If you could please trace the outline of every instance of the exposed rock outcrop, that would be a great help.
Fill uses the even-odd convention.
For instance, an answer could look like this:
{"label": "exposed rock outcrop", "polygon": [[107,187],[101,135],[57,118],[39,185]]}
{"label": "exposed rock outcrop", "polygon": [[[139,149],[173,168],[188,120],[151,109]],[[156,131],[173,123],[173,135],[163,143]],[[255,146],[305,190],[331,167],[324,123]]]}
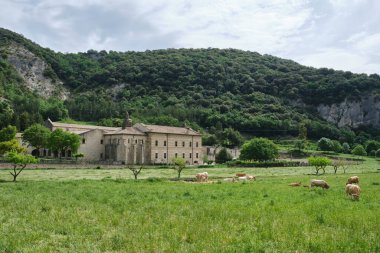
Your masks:
{"label": "exposed rock outcrop", "polygon": [[330,122],[335,124],[339,127],[349,126],[350,127],[356,128],[362,125],[368,126],[372,126],[378,128],[380,127],[380,101],[377,100],[374,95],[366,95],[361,97],[361,99],[356,101],[351,101],[347,99],[341,103],[328,105],[320,104],[317,109],[321,117]]}
{"label": "exposed rock outcrop", "polygon": [[69,93],[64,89],[63,84],[60,80],[54,80],[44,74],[48,67],[47,63],[42,59],[34,54],[24,47],[18,44],[13,43],[8,46],[7,51],[7,56],[6,60],[15,67],[17,71],[24,80],[25,85],[28,89],[45,98],[56,96],[62,99],[66,99]]}

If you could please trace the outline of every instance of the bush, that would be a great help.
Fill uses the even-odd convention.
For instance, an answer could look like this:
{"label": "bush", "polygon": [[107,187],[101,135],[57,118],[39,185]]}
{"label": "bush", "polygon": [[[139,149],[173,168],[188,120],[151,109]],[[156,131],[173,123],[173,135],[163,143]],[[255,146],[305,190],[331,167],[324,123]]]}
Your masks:
{"label": "bush", "polygon": [[217,164],[218,163],[224,163],[228,161],[231,161],[232,159],[232,155],[228,152],[226,148],[222,148],[216,156],[215,159]]}
{"label": "bush", "polygon": [[380,149],[380,142],[378,142],[374,140],[371,140],[366,142],[366,149],[365,147],[367,154],[371,154],[372,151],[376,152],[376,150]]}
{"label": "bush", "polygon": [[249,141],[244,144],[241,151],[240,158],[242,160],[246,160],[265,161],[274,160],[278,155],[278,148],[271,140],[264,138],[253,138],[253,139]]}
{"label": "bush", "polygon": [[354,146],[356,147],[352,150],[352,154],[360,156],[366,156],[367,154],[367,153],[363,146],[359,144],[360,145]]}
{"label": "bush", "polygon": [[342,146],[339,141],[335,140],[332,140],[332,151],[337,152],[335,153],[339,153],[342,152],[342,148],[343,150]]}
{"label": "bush", "polygon": [[318,149],[322,151],[332,151],[334,147],[334,145],[332,141],[328,138],[322,137],[317,143]]}
{"label": "bush", "polygon": [[380,157],[380,149],[378,149],[375,153],[376,158],[377,157]]}
{"label": "bush", "polygon": [[348,154],[350,153],[350,149],[351,149],[349,144],[346,142],[344,144],[343,142],[342,148],[342,152]]}

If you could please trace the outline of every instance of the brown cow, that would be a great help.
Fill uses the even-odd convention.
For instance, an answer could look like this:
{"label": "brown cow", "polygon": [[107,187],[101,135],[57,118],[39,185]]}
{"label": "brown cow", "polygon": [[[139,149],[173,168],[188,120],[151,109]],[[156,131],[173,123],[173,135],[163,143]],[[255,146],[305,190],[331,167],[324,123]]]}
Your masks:
{"label": "brown cow", "polygon": [[352,196],[354,200],[359,200],[360,193],[361,189],[360,189],[359,185],[353,184],[347,184],[345,188],[346,194]]}
{"label": "brown cow", "polygon": [[357,176],[353,176],[349,178],[348,179],[346,185],[349,184],[354,184],[352,183],[359,184],[359,177]]}
{"label": "brown cow", "polygon": [[248,175],[245,173],[236,173],[237,178],[238,177],[243,177]]}
{"label": "brown cow", "polygon": [[326,181],[322,180],[318,180],[315,179],[311,180],[310,187],[320,187],[325,189],[329,189],[329,186]]}
{"label": "brown cow", "polygon": [[300,182],[296,182],[288,184],[289,186],[296,187],[301,186],[302,183]]}

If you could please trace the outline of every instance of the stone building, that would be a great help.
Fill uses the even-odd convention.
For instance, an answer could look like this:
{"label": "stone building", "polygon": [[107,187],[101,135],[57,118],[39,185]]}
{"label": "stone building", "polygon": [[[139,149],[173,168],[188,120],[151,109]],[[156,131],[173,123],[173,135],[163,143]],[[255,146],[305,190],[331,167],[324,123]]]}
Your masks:
{"label": "stone building", "polygon": [[[176,157],[184,158],[189,165],[204,163],[202,162],[202,150],[201,135],[197,132],[190,128],[150,125],[139,123],[132,126],[132,124],[127,112],[122,128],[60,123],[52,122],[49,118],[46,122],[46,126],[53,131],[59,128],[77,134],[81,137],[81,143],[78,152],[84,154],[83,159],[89,161],[103,161],[112,163],[127,164],[168,164]],[[62,157],[70,157],[72,154],[68,152]],[[44,150],[44,154],[48,155]]]}

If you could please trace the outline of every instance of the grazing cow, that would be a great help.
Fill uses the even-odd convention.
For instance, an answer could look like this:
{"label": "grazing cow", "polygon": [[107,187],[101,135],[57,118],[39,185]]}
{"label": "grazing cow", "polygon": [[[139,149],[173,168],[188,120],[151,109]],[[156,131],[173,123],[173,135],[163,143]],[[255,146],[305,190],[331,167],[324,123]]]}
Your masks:
{"label": "grazing cow", "polygon": [[196,178],[198,182],[207,182],[208,180],[208,173],[206,172],[202,172],[204,173],[198,173],[196,174]]}
{"label": "grazing cow", "polygon": [[347,184],[351,184],[356,183],[354,184],[359,184],[359,177],[357,176],[353,176],[349,178],[348,179],[348,180],[346,184],[347,186]]}
{"label": "grazing cow", "polygon": [[252,180],[256,181],[256,176],[248,175],[246,176],[248,180]]}
{"label": "grazing cow", "polygon": [[345,188],[346,194],[352,196],[354,200],[359,200],[360,193],[361,189],[360,189],[359,185],[353,184],[347,184]]}
{"label": "grazing cow", "polygon": [[311,179],[310,186],[311,187],[320,187],[325,189],[329,189],[329,186],[326,181],[322,180],[318,180],[314,179],[312,181]]}
{"label": "grazing cow", "polygon": [[247,175],[246,173],[236,173],[236,176],[239,177],[243,177]]}
{"label": "grazing cow", "polygon": [[295,183],[290,183],[289,186],[296,187],[301,186],[302,183],[300,182],[293,182]]}
{"label": "grazing cow", "polygon": [[241,181],[247,181],[248,179],[248,177],[246,176],[241,176],[243,177],[238,177],[238,180]]}

